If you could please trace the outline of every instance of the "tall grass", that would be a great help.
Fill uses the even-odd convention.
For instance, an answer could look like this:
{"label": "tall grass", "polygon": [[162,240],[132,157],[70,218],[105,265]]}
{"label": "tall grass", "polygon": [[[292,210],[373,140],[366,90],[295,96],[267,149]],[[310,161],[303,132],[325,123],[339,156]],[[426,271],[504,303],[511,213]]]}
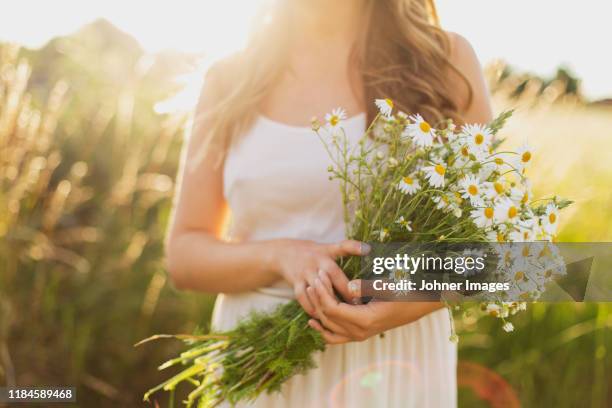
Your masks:
{"label": "tall grass", "polygon": [[138,79],[127,83],[115,101],[101,101],[98,110],[76,114],[69,108],[72,95],[67,82],[59,82],[50,89],[46,102],[35,101],[28,92],[29,64],[18,60],[18,48],[3,47],[0,64],[0,383],[27,385],[77,385],[79,405],[84,406],[136,406],[145,390],[157,380],[155,364],[174,350],[171,343],[148,349],[133,349],[132,344],[154,332],[190,332],[199,321],[208,315],[211,300],[203,296],[180,296],[168,287],[162,264],[162,240],[168,215],[184,118],[169,116],[154,117],[144,126],[132,118],[136,111],[151,108],[151,101],[139,102]]}

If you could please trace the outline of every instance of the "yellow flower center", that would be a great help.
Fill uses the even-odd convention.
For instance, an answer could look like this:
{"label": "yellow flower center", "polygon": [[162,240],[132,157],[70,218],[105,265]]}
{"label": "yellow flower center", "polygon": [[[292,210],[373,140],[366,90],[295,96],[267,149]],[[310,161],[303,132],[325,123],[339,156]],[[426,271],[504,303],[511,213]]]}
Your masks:
{"label": "yellow flower center", "polygon": [[531,152],[528,151],[523,153],[521,159],[523,163],[526,163],[530,161],[532,154],[531,156]]}
{"label": "yellow flower center", "polygon": [[508,209],[508,216],[509,218],[513,218],[517,216],[518,211],[516,207],[512,206]]}
{"label": "yellow flower center", "polygon": [[528,201],[528,193],[525,193],[522,199],[521,198],[521,202],[522,204],[526,204]]}
{"label": "yellow flower center", "polygon": [[543,256],[548,256],[553,255],[548,247],[549,246],[545,246],[540,252],[538,256],[540,258],[545,257]]}
{"label": "yellow flower center", "polygon": [[479,133],[475,135],[474,140],[477,145],[481,145],[484,141],[484,136],[480,133]]}
{"label": "yellow flower center", "polygon": [[494,183],[494,188],[497,193],[498,194],[502,194],[504,191],[504,187],[501,183],[497,182]]}
{"label": "yellow flower center", "polygon": [[524,272],[520,271],[518,271],[515,275],[514,279],[517,281],[523,280],[525,276]]}
{"label": "yellow flower center", "polygon": [[424,121],[422,121],[419,126],[422,132],[426,133],[430,132],[431,128],[431,127],[428,122]]}
{"label": "yellow flower center", "polygon": [[505,242],[505,237],[503,233],[499,232],[498,232],[496,237],[498,242],[502,243]]}
{"label": "yellow flower center", "polygon": [[484,209],[484,214],[486,218],[491,219],[493,218],[494,212],[493,208],[489,207]]}
{"label": "yellow flower center", "polygon": [[473,196],[477,195],[478,194],[478,190],[477,186],[473,185],[470,185],[468,188],[468,193]]}
{"label": "yellow flower center", "polygon": [[393,108],[394,106],[394,104],[392,100],[387,98],[386,100],[385,98],[385,102],[389,105],[389,107]]}
{"label": "yellow flower center", "polygon": [[464,146],[464,147],[461,148],[461,153],[462,155],[467,157],[468,155],[469,157],[469,152],[468,148]]}
{"label": "yellow flower center", "polygon": [[503,165],[504,163],[503,159],[499,158],[495,158],[494,162],[499,166]]}
{"label": "yellow flower center", "polygon": [[528,257],[530,254],[530,250],[528,246],[524,246],[522,250],[522,253],[523,257]]}
{"label": "yellow flower center", "polygon": [[437,164],[434,169],[435,169],[436,173],[440,174],[438,175],[444,176],[446,171],[445,167],[440,164]]}
{"label": "yellow flower center", "polygon": [[403,178],[404,183],[409,185],[413,185],[414,180],[411,177],[407,176]]}
{"label": "yellow flower center", "polygon": [[550,215],[549,213],[548,219],[549,217],[549,221],[552,225],[553,224],[557,221],[556,220],[557,217],[555,213],[551,213]]}
{"label": "yellow flower center", "polygon": [[339,117],[336,115],[332,115],[329,121],[329,122],[332,126],[336,126],[339,122]]}

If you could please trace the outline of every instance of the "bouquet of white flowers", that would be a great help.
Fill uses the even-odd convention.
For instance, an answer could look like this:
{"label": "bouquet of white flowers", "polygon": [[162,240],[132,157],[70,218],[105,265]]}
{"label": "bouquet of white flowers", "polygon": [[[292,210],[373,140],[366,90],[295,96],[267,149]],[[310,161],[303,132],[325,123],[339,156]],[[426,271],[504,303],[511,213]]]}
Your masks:
{"label": "bouquet of white flowers", "polygon": [[[340,108],[327,115],[324,124],[314,118],[312,126],[335,163],[329,168],[330,179],[339,179],[345,212],[346,234],[348,238],[366,242],[442,243],[508,242],[552,241],[559,221],[558,211],[571,203],[557,198],[534,202],[525,170],[533,158],[531,149],[526,145],[515,151],[498,151],[501,140],[494,138],[512,112],[505,112],[488,125],[465,125],[459,128],[449,119],[435,127],[419,115],[395,114],[392,100],[375,100],[379,113],[359,143],[351,145],[342,128],[345,112]],[[180,382],[192,383],[194,388],[185,402],[187,406],[214,406],[224,401],[235,402],[255,399],[260,393],[277,391],[288,379],[313,367],[312,354],[326,347],[320,335],[308,325],[309,317],[294,300],[269,313],[254,313],[229,332],[187,336],[175,336],[187,342],[189,349],[162,365],[160,369],[181,365],[184,370],[145,394],[145,399],[158,390],[173,391]],[[507,317],[526,307],[524,302],[506,302],[501,298],[479,304],[482,310],[503,320],[503,329],[511,332],[512,326]],[[511,277],[523,300],[536,299],[539,288],[525,271],[517,269]],[[364,277],[359,257],[345,257],[338,262],[350,279]],[[554,251],[543,251],[530,255],[539,262]],[[545,278],[550,277],[550,269],[542,268]]]}

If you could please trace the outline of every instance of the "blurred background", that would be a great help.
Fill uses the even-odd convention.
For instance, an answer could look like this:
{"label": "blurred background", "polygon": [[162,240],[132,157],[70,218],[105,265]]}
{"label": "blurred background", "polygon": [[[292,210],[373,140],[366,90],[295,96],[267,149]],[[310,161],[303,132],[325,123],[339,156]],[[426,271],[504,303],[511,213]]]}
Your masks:
{"label": "blurred background", "polygon": [[[190,333],[197,327],[207,329],[213,299],[207,296],[177,292],[168,283],[163,266],[163,237],[168,218],[180,147],[206,64],[243,46],[258,0],[148,2],[19,0],[0,13],[0,385],[75,385],[78,389],[78,407],[142,406],[142,392],[168,376],[157,372],[155,367],[181,349],[181,344],[168,340],[133,349],[132,344],[154,333]],[[515,0],[511,2],[438,0],[443,27],[467,36],[482,59],[497,111],[511,107],[518,110],[504,134],[512,145],[528,140],[538,153],[532,172],[537,197],[554,192],[577,201],[564,215],[559,241],[608,241],[612,239],[612,74],[612,61],[599,47],[612,33],[607,20],[612,10],[610,3],[596,0],[573,2]],[[516,331],[504,334],[495,320],[457,317],[460,334],[459,375],[461,407],[557,406],[562,407],[604,407],[612,405],[612,304],[557,304],[534,306],[515,320]]]}

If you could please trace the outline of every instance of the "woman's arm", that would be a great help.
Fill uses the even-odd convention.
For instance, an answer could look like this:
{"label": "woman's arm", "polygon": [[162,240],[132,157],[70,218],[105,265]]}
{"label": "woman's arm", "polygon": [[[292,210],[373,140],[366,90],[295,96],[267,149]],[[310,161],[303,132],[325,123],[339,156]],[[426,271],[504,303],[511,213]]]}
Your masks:
{"label": "woman's arm", "polygon": [[223,194],[222,166],[214,165],[220,152],[214,145],[200,158],[200,147],[208,126],[202,118],[217,98],[214,76],[210,75],[203,90],[197,109],[191,136],[184,149],[179,174],[178,189],[166,246],[167,266],[174,284],[179,288],[214,293],[224,292],[228,293],[246,291],[268,285],[280,279],[285,279],[293,285],[295,296],[307,312],[312,313],[314,308],[306,293],[306,286],[314,283],[319,271],[324,271],[329,275],[341,294],[348,297],[348,280],[335,262],[336,257],[351,255],[360,255],[365,252],[360,243],[355,241],[346,241],[336,244],[324,244],[290,239],[239,243],[228,243],[221,238],[228,213]]}
{"label": "woman's arm", "polygon": [[222,190],[222,166],[216,163],[221,152],[214,144],[203,156],[200,151],[202,143],[206,135],[207,125],[203,119],[218,94],[214,76],[209,74],[198,104],[191,134],[183,149],[172,218],[166,244],[167,267],[174,283],[178,288],[209,292],[233,292],[244,291],[269,284],[278,278],[273,252],[268,243],[254,243],[232,244],[222,241],[221,237],[228,213]]}

